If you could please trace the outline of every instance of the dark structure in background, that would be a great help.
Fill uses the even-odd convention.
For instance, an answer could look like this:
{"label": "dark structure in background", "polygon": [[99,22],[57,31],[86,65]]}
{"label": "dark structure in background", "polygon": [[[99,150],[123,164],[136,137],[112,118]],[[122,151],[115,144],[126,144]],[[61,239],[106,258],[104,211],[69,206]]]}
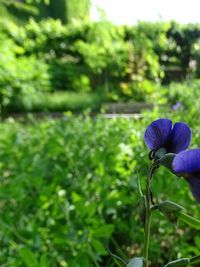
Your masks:
{"label": "dark structure in background", "polygon": [[70,22],[74,19],[88,19],[90,10],[90,0],[42,0],[38,1],[34,0],[30,1],[24,0],[0,0],[0,16],[4,16],[6,15],[11,17],[19,23],[23,23],[27,21],[30,17],[34,17],[38,21],[39,21],[45,18],[49,18],[60,19],[64,24]]}

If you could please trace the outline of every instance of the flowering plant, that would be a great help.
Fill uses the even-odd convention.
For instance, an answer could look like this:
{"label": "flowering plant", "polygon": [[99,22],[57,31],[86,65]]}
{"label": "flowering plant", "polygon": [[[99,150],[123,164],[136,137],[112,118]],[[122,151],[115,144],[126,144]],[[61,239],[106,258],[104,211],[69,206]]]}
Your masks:
{"label": "flowering plant", "polygon": [[[193,227],[200,229],[200,221],[186,214],[183,207],[173,202],[168,200],[155,204],[151,190],[151,180],[156,170],[161,166],[168,168],[175,176],[184,178],[187,182],[195,199],[200,203],[200,149],[188,149],[191,138],[191,131],[188,125],[182,122],[177,122],[173,126],[171,120],[164,118],[153,121],[147,128],[144,135],[145,143],[150,150],[149,157],[151,161],[151,166],[150,166],[146,181],[146,190],[144,196],[140,189],[141,199],[139,203],[139,212],[144,225],[144,238],[143,257],[136,257],[127,262],[125,260],[121,259],[124,264],[128,267],[148,267],[148,257],[150,234],[151,217],[154,211],[157,210],[161,212],[170,222],[177,224],[177,220],[181,220]],[[166,264],[164,267],[181,267],[192,266],[200,262],[200,255],[192,258],[183,258],[172,261]],[[115,257],[119,259],[119,257],[110,253]]]}

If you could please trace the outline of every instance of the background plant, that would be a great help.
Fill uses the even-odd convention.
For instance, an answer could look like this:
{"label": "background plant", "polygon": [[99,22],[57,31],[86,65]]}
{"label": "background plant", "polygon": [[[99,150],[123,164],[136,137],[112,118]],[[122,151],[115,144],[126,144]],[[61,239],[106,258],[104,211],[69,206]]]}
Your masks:
{"label": "background plant", "polygon": [[[52,120],[36,121],[30,118],[29,123],[25,125],[11,119],[1,124],[0,147],[1,176],[2,184],[0,189],[1,207],[1,256],[2,266],[29,266],[25,258],[30,257],[40,266],[41,262],[46,262],[43,266],[79,266],[80,261],[84,262],[84,266],[115,266],[106,249],[106,243],[110,245],[111,250],[127,259],[141,254],[140,246],[143,241],[141,233],[142,229],[136,207],[140,197],[138,193],[137,178],[140,174],[141,181],[145,181],[148,164],[148,155],[143,143],[143,134],[147,124],[163,114],[155,110],[152,114],[146,113],[145,119],[135,120],[124,119],[106,120],[100,116],[95,119],[69,116],[62,120]],[[181,222],[178,230],[169,224],[162,215],[157,212],[153,220],[150,257],[152,261],[152,266],[159,266],[178,257],[191,257],[198,254],[199,248],[198,230],[191,229]],[[163,168],[152,182],[153,193],[158,201],[166,200],[166,195],[173,201],[185,206],[195,217],[199,218],[199,212],[185,182],[176,178]],[[191,112],[181,110],[170,112],[170,116],[175,121],[183,120],[191,124],[193,132],[193,146],[199,142],[198,116]]]}
{"label": "background plant", "polygon": [[[176,80],[199,77],[199,28],[197,24],[184,26],[173,23],[146,23],[142,22],[134,26],[115,26],[108,22],[104,21],[94,23],[86,21],[82,23],[78,22],[64,25],[60,20],[50,19],[38,22],[33,18],[27,23],[21,26],[4,17],[0,19],[1,31],[1,45],[0,50],[2,59],[1,84],[1,91],[8,95],[2,100],[10,105],[4,104],[6,110],[38,110],[34,107],[35,97],[40,98],[42,92],[48,91],[53,100],[56,93],[69,92],[98,94],[108,101],[138,101],[153,102],[156,96],[160,95],[164,89],[160,89],[160,84],[165,84]],[[22,77],[26,65],[29,69],[28,77]],[[5,79],[9,79],[9,91],[6,86]],[[171,93],[171,89],[167,89],[167,99]],[[24,91],[29,95],[24,102]],[[39,75],[34,71],[39,68]],[[11,95],[15,92],[14,99]],[[25,84],[26,79],[27,89]]]}

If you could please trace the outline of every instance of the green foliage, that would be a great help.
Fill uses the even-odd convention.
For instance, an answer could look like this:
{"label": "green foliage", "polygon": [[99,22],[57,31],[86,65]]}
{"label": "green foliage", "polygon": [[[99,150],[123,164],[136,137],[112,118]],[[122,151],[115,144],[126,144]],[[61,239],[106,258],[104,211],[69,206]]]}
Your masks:
{"label": "green foliage", "polygon": [[[102,256],[106,255],[105,245],[114,230],[113,219],[122,221],[121,227],[128,229],[118,214],[123,208],[121,200],[128,205],[132,205],[132,199],[125,193],[131,189],[124,185],[129,176],[123,182],[122,178],[124,171],[130,176],[135,164],[131,161],[128,155],[132,155],[133,151],[129,145],[124,143],[118,134],[113,137],[114,133],[122,130],[127,121],[122,122],[120,127],[115,123],[110,121],[103,134],[100,129],[105,122],[101,120],[93,121],[87,118],[82,125],[81,119],[76,120],[69,118],[69,120],[45,122],[37,125],[33,124],[25,130],[19,124],[9,123],[2,128],[11,136],[5,139],[5,135],[1,133],[1,143],[3,147],[1,154],[3,181],[8,185],[1,187],[1,199],[6,201],[8,210],[1,210],[2,214],[1,221],[5,238],[1,246],[8,246],[10,237],[14,243],[10,247],[8,253],[3,249],[1,257],[5,263],[11,256],[11,262],[16,266],[27,259],[21,251],[24,246],[33,253],[37,261],[42,254],[47,252],[50,266],[61,266],[63,262],[68,262],[69,266],[75,266],[79,261],[84,262],[84,266],[94,266],[102,261]],[[7,150],[10,140],[17,142],[11,153]],[[11,162],[15,159],[19,164],[19,171]],[[112,136],[112,144],[109,145],[109,140],[108,136]],[[9,168],[10,176],[4,177]],[[14,225],[16,221],[16,231],[12,231]],[[123,136],[126,143],[128,135]],[[123,186],[121,193],[116,192]],[[12,195],[6,200],[6,194]],[[126,166],[130,166],[130,170],[126,170]],[[113,164],[116,168],[110,169]],[[26,152],[25,158],[22,151]],[[117,178],[114,183],[113,177]],[[103,214],[107,214],[104,219]]]}
{"label": "green foliage", "polygon": [[200,229],[200,220],[197,219],[192,217],[193,216],[190,216],[182,212],[178,213],[177,214],[178,218],[192,227],[197,228],[195,229]]}
{"label": "green foliage", "polygon": [[[139,81],[145,77],[149,79],[155,80],[163,77],[163,72],[160,66],[159,62],[159,58],[166,49],[167,39],[167,34],[166,36],[167,31],[170,26],[169,24],[151,23],[140,22],[137,26],[133,28],[127,27],[126,30],[126,37],[133,45],[133,54],[131,59],[129,72],[133,81],[138,79]],[[135,75],[135,71],[137,71],[138,75]]]}
{"label": "green foliage", "polygon": [[[100,110],[103,102],[110,100],[126,100],[143,101],[163,106],[145,114],[141,120],[121,119],[107,120],[101,116],[93,118],[84,117],[71,117],[68,112],[63,119],[37,121],[30,117],[29,123],[19,122],[10,119],[0,124],[0,178],[2,182],[0,188],[0,238],[0,255],[2,267],[17,266],[49,267],[66,266],[70,267],[115,266],[106,249],[107,243],[116,254],[127,259],[141,257],[142,227],[139,223],[139,216],[144,217],[145,202],[140,200],[136,181],[139,174],[143,188],[148,162],[148,156],[142,140],[145,127],[153,118],[170,116],[176,121],[187,121],[193,129],[193,147],[199,144],[200,136],[199,118],[196,111],[200,109],[199,98],[200,80],[189,80],[182,83],[172,83],[167,86],[159,86],[160,81],[165,81],[170,67],[178,67],[185,77],[188,74],[199,77],[199,25],[182,26],[172,23],[141,23],[133,27],[115,26],[107,22],[88,22],[64,25],[59,20],[49,19],[38,22],[32,19],[25,25],[19,27],[11,21],[0,19],[0,102],[1,112],[12,111],[80,111],[85,109]],[[181,212],[179,213],[181,230],[174,229],[173,225],[167,223],[163,215],[157,212],[152,223],[151,255],[153,267],[162,266],[167,262],[176,258],[192,256],[199,253],[200,246],[199,231],[199,221]],[[160,206],[159,210],[171,220],[176,222],[172,216],[173,202],[162,202],[167,193],[169,198],[186,206],[197,219],[200,215],[186,185],[183,180],[174,178],[167,170],[161,170],[161,175],[152,180],[155,196],[166,207]],[[189,66],[191,60],[195,60],[197,67],[192,73]],[[193,225],[196,229],[190,230],[186,224]],[[135,264],[133,259],[128,265]],[[141,211],[138,216],[138,205]],[[73,5],[70,10],[76,10]]]}
{"label": "green foliage", "polygon": [[172,83],[168,86],[166,87],[162,87],[160,97],[163,98],[163,102],[167,104],[172,107],[174,105],[178,102],[181,104],[178,108],[179,112],[181,109],[191,111],[189,112],[194,112],[199,109],[199,103],[198,99],[200,95],[199,86],[200,88],[200,80],[189,80],[182,83]]}
{"label": "green foliage", "polygon": [[95,93],[85,93],[63,92],[58,92],[60,91],[52,93],[47,93],[39,92],[33,97],[24,98],[20,99],[20,105],[17,105],[17,103],[14,103],[6,108],[8,111],[29,112],[38,112],[42,111],[47,112],[61,112],[68,111],[77,112],[81,112],[84,110],[96,111],[100,111],[100,110],[103,105],[107,100],[105,97]]}
{"label": "green foliage", "polygon": [[73,22],[75,20],[84,20],[89,19],[90,15],[90,0],[77,0],[75,1],[71,0],[67,0],[68,19],[68,22]]}
{"label": "green foliage", "polygon": [[[97,94],[113,101],[128,101],[147,102],[163,104],[167,102],[172,105],[179,101],[185,105],[189,105],[186,94],[189,98],[190,91],[194,89],[196,97],[198,97],[198,90],[193,88],[198,86],[198,82],[193,83],[187,82],[182,85],[173,84],[168,87],[160,87],[160,83],[169,81],[179,76],[183,78],[187,74],[193,77],[198,76],[199,70],[199,26],[192,25],[182,26],[172,23],[147,23],[141,22],[134,27],[120,26],[115,26],[105,21],[92,23],[88,22],[63,25],[60,20],[49,19],[38,22],[32,19],[22,27],[8,20],[0,19],[0,52],[1,56],[0,87],[0,99],[1,107],[4,111],[8,110],[32,110],[35,102],[41,107],[39,98],[43,99],[47,95],[41,93],[48,91],[52,93],[52,100],[46,99],[54,105],[54,92],[67,91],[81,93],[92,93]],[[67,107],[62,102],[58,110]],[[44,109],[52,109],[47,102]],[[192,61],[194,65],[192,70],[190,67]],[[189,92],[188,86],[193,87]],[[82,106],[88,106],[84,102]]]}
{"label": "green foliage", "polygon": [[[32,19],[24,27],[20,27],[8,21],[1,20],[0,22],[3,33],[16,44],[21,51],[17,58],[34,56],[38,59],[43,58],[48,66],[52,91],[58,90],[91,91],[100,91],[113,96],[121,96],[127,98],[133,97],[138,101],[144,100],[144,94],[135,93],[143,90],[145,94],[150,88],[147,78],[155,80],[159,78],[161,73],[159,67],[158,58],[152,50],[152,42],[146,35],[145,49],[139,47],[144,38],[140,34],[140,29],[135,30],[134,38],[134,42],[126,37],[127,33],[125,28],[115,26],[108,22],[86,23],[63,26],[59,20],[48,19],[39,23]],[[134,62],[131,61],[134,57]]]}
{"label": "green foliage", "polygon": [[190,24],[185,26],[179,25],[175,23],[172,23],[170,28],[168,32],[169,41],[172,40],[174,41],[176,46],[173,50],[173,52],[171,51],[175,55],[171,54],[172,56],[176,56],[179,60],[181,68],[186,72],[189,66],[189,63],[192,57],[191,52],[192,54],[192,46],[199,40],[200,36],[200,28],[198,24]]}
{"label": "green foliage", "polygon": [[21,48],[13,43],[12,39],[6,39],[4,35],[0,35],[0,49],[2,53],[0,55],[0,104],[1,110],[6,109],[10,105],[14,105],[19,106],[21,102],[25,102],[28,107],[30,102],[36,96],[37,91],[49,91],[50,87],[50,79],[48,73],[48,66],[42,61],[37,59],[33,56],[26,57],[24,56],[18,57],[17,55],[22,53],[23,51]]}
{"label": "green foliage", "polygon": [[[100,116],[95,118],[72,117],[68,115],[60,120],[52,120],[36,121],[31,118],[28,124],[15,122],[12,118],[0,124],[0,159],[1,177],[0,198],[1,202],[0,217],[1,255],[2,266],[29,266],[30,260],[34,266],[82,266],[86,267],[99,266],[114,266],[113,261],[107,253],[106,244],[110,246],[112,251],[126,259],[141,256],[142,232],[137,207],[140,196],[137,186],[138,174],[143,188],[148,165],[148,153],[143,142],[144,129],[153,118],[167,116],[165,109],[162,114],[155,110],[150,114],[146,113],[144,118],[139,120],[129,119],[119,119],[109,120]],[[178,230],[168,223],[162,215],[156,212],[152,222],[152,239],[150,240],[152,265],[157,267],[178,257],[191,257],[199,251],[200,247],[198,230],[192,230],[185,224],[181,223]],[[176,178],[164,168],[159,171],[159,180],[156,174],[152,181],[153,194],[159,203],[166,199],[166,195],[175,202],[177,201],[193,214],[197,219],[200,215],[187,184],[181,178]],[[168,114],[174,121],[183,120],[189,123],[193,130],[193,138],[198,145],[199,139],[198,114],[183,111],[175,112]]]}

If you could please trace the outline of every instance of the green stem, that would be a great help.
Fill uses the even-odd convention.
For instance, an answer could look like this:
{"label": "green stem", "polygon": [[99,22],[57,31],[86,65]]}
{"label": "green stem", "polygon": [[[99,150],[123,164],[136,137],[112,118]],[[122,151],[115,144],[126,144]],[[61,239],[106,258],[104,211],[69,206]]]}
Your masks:
{"label": "green stem", "polygon": [[144,237],[144,251],[143,255],[144,257],[145,263],[144,267],[148,267],[148,259],[149,243],[150,233],[151,215],[151,199],[150,188],[150,184],[151,178],[155,169],[155,165],[152,165],[150,168],[149,173],[147,177],[146,184],[146,196],[145,194],[146,200],[146,211],[145,220]]}

